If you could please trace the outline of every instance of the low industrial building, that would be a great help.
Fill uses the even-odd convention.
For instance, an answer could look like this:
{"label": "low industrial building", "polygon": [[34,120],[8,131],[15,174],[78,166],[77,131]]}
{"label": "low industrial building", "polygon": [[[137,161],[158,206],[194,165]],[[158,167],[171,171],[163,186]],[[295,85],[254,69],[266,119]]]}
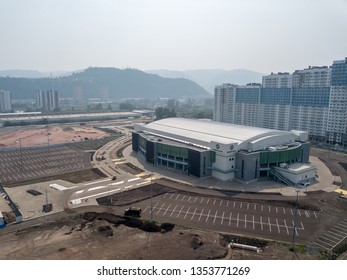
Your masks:
{"label": "low industrial building", "polygon": [[307,141],[309,133],[301,131],[283,131],[216,122],[209,120],[202,120],[178,118],[167,118],[147,124],[135,124],[132,136],[132,150],[137,153],[139,157],[144,157],[148,163],[177,171],[182,174],[191,175],[201,178],[211,176],[224,181],[233,180],[246,183],[258,180],[261,177],[272,177],[289,185],[293,185],[303,180],[309,180],[315,177],[315,169],[309,162],[310,145]]}

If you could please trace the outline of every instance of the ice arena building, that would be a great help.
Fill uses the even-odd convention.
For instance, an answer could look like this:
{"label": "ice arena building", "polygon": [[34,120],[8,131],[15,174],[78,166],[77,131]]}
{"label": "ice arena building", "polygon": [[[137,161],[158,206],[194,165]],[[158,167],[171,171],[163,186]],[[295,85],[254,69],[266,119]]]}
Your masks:
{"label": "ice arena building", "polygon": [[288,185],[293,185],[315,177],[315,168],[309,162],[310,145],[307,141],[309,133],[301,131],[284,131],[224,123],[207,120],[203,120],[179,118],[167,118],[147,124],[135,124],[134,131],[132,135],[132,150],[137,153],[139,157],[144,157],[148,163],[166,168],[184,174],[201,178],[211,176],[224,181],[229,180],[235,180],[246,183],[257,180],[261,177],[272,177]]}

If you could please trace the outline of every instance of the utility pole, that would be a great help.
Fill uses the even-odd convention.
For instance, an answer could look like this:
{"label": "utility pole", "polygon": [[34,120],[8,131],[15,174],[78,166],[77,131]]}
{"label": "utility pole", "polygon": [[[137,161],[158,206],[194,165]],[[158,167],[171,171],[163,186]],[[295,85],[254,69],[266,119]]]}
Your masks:
{"label": "utility pole", "polygon": [[21,138],[19,138],[18,141],[15,142],[19,142],[20,156],[20,169],[23,169],[23,162],[22,147]]}
{"label": "utility pole", "polygon": [[153,195],[152,178],[152,174],[153,175],[151,172],[150,177],[151,175],[150,180],[150,192],[151,200],[150,198],[151,208],[151,215],[150,220],[152,224],[153,222],[153,203],[152,199]]}
{"label": "utility pole", "polygon": [[296,205],[294,219],[293,231],[292,242],[292,251],[295,252],[295,242],[296,228],[297,220],[298,204],[298,194],[300,190],[298,189],[296,189]]}

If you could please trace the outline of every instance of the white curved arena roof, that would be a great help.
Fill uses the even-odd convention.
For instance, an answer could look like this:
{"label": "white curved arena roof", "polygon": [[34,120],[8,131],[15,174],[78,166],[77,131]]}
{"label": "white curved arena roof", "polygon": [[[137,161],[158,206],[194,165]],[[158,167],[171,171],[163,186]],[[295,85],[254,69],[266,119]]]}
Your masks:
{"label": "white curved arena roof", "polygon": [[262,140],[269,138],[281,136],[287,136],[289,137],[294,135],[292,132],[275,130],[262,128],[216,122],[208,120],[203,120],[179,118],[168,118],[166,119],[158,120],[143,126],[143,131],[160,135],[175,136],[179,138],[190,139],[194,142],[206,142],[204,143],[216,142],[225,144],[234,143],[240,144],[247,142],[255,143]]}

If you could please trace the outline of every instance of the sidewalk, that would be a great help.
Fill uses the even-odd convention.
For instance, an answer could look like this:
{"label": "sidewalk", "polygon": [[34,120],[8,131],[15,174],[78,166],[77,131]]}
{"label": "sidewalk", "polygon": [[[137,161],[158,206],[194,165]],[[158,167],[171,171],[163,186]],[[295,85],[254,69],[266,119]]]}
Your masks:
{"label": "sidewalk", "polygon": [[[132,151],[131,145],[124,149],[123,155],[127,161],[149,173],[153,173],[153,178],[159,178],[166,177],[166,178],[194,186],[204,188],[229,191],[258,193],[263,194],[270,194],[277,193],[283,196],[296,196],[297,192],[296,193],[297,188],[291,186],[287,186],[281,183],[270,180],[261,180],[247,184],[244,184],[232,181],[222,181],[212,177],[204,178],[197,178],[193,176],[188,176],[176,170],[169,170],[160,166],[157,167],[145,162],[145,159],[141,157],[137,158],[137,154]],[[302,189],[298,194],[300,196],[306,196],[306,192],[320,191],[331,192],[336,191],[340,187],[332,183],[337,182],[341,182],[340,177],[332,175],[328,167],[316,157],[310,157],[311,163],[316,166],[318,175],[317,182],[309,186]]]}

